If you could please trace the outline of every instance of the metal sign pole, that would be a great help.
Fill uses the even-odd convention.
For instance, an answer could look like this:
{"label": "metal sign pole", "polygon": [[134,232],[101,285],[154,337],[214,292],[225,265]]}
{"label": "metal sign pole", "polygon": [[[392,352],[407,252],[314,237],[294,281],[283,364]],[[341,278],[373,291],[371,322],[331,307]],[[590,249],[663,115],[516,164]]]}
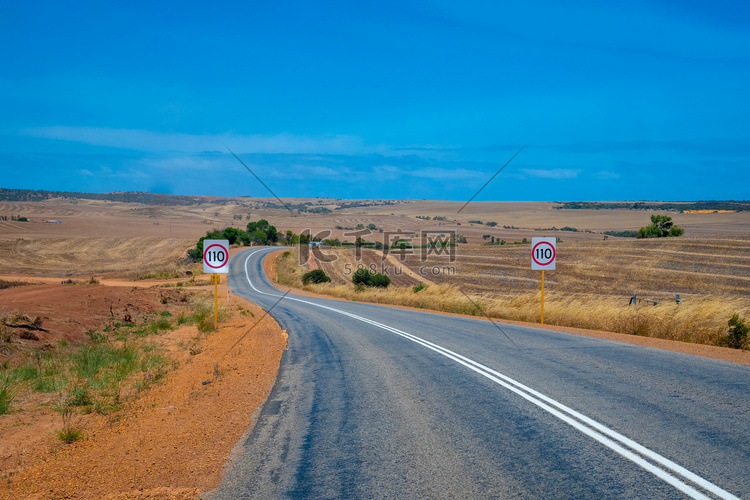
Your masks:
{"label": "metal sign pole", "polygon": [[542,282],[541,295],[541,323],[543,326],[544,322],[544,275],[545,271],[543,269],[542,272],[542,277],[541,284]]}
{"label": "metal sign pole", "polygon": [[215,319],[214,326],[214,330],[217,330],[218,326],[218,284],[220,280],[220,276],[217,274],[213,274],[211,278],[215,285],[214,306],[214,313]]}

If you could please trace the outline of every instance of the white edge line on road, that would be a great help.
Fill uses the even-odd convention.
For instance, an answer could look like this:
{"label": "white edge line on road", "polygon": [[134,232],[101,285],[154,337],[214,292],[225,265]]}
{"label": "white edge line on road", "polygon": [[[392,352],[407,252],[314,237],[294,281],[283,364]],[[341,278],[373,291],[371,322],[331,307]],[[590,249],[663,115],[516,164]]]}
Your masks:
{"label": "white edge line on road", "polygon": [[[694,499],[710,499],[706,495],[689,485],[620,445],[624,445],[723,499],[732,500],[739,500],[739,498],[666,458],[592,419],[543,394],[538,392],[507,376],[450,350],[409,333],[369,319],[342,310],[305,300],[287,296],[285,300],[292,300],[335,312],[372,325],[403,337],[438,353],[468,368],[513,392],[563,421],[638,465]],[[248,283],[257,293],[273,297],[282,296],[261,291],[252,283],[247,266],[250,257],[256,253],[266,249],[258,249],[250,253],[244,261],[244,270]]]}

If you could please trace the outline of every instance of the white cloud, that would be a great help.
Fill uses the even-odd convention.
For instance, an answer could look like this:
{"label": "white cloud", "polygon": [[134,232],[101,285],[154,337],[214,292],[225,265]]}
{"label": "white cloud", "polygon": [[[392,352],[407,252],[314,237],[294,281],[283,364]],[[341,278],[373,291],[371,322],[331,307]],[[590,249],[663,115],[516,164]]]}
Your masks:
{"label": "white cloud", "polygon": [[548,170],[544,169],[521,169],[520,171],[524,174],[531,177],[554,179],[568,179],[577,178],[580,172],[578,169],[552,169]]}
{"label": "white cloud", "polygon": [[172,151],[190,153],[209,151],[225,151],[224,143],[236,153],[285,154],[357,154],[379,152],[383,147],[365,147],[361,138],[344,135],[330,135],[314,137],[300,136],[285,133],[273,135],[239,135],[235,134],[203,135],[158,132],[138,129],[120,129],[89,127],[55,126],[23,129],[21,135],[84,143],[93,145],[154,152],[167,152]]}
{"label": "white cloud", "polygon": [[203,171],[216,169],[219,165],[215,159],[197,156],[173,156],[175,157],[159,158],[157,159],[153,158],[141,159],[138,163],[149,168],[171,170],[198,170]]}
{"label": "white cloud", "polygon": [[621,177],[618,173],[610,171],[601,171],[597,173],[596,172],[595,177],[602,180],[609,180],[618,179]]}
{"label": "white cloud", "polygon": [[389,179],[394,179],[402,176],[433,180],[457,180],[480,179],[486,178],[487,174],[482,172],[464,169],[430,168],[407,169],[391,165],[381,165],[373,168],[374,173],[386,175]]}

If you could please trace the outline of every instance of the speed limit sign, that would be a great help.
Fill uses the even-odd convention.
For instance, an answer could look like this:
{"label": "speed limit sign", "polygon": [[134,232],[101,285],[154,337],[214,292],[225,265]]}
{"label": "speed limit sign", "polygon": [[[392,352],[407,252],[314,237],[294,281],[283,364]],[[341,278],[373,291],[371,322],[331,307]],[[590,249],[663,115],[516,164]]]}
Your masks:
{"label": "speed limit sign", "polygon": [[203,243],[203,251],[204,273],[228,273],[229,251],[229,244],[228,240],[210,240],[206,239]]}
{"label": "speed limit sign", "polygon": [[534,237],[532,241],[531,270],[554,270],[556,261],[556,237]]}

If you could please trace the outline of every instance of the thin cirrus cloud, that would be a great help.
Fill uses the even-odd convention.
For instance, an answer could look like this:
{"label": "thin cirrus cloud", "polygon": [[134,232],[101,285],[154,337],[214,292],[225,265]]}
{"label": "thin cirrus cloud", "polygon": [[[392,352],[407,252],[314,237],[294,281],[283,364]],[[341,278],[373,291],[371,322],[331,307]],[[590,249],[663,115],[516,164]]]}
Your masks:
{"label": "thin cirrus cloud", "polygon": [[378,165],[373,168],[374,173],[384,175],[391,179],[402,177],[412,177],[442,181],[442,180],[483,178],[485,174],[481,172],[464,169],[452,169],[435,167],[431,168],[407,169],[402,167],[391,165]]}
{"label": "thin cirrus cloud", "polygon": [[375,152],[382,149],[378,147],[366,147],[359,137],[344,135],[333,135],[317,137],[299,136],[284,133],[272,135],[239,135],[235,134],[201,135],[167,132],[157,132],[139,129],[122,129],[87,127],[53,126],[23,129],[20,134],[25,136],[75,142],[92,145],[150,152],[164,152],[175,151],[187,153],[193,153],[205,151],[224,151],[224,144],[231,145],[232,149],[239,153],[298,154],[351,154]]}
{"label": "thin cirrus cloud", "polygon": [[579,170],[575,169],[521,169],[520,172],[526,176],[547,179],[570,179],[577,178],[580,172]]}

